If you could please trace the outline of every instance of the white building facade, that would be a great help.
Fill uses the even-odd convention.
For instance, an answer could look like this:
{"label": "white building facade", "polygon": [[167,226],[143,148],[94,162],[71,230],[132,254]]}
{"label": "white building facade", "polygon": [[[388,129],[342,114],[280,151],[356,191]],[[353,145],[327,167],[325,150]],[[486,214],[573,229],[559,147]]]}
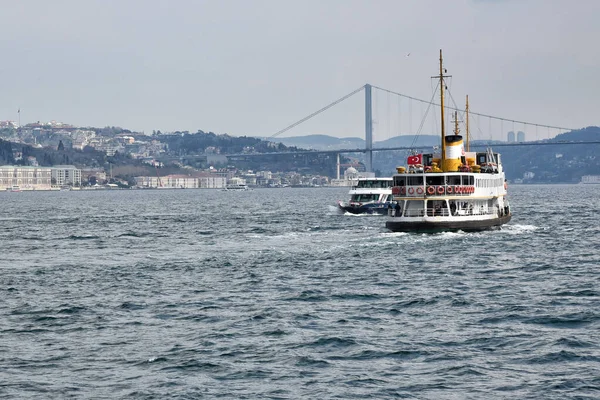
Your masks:
{"label": "white building facade", "polygon": [[51,168],[51,176],[54,181],[56,185],[63,186],[81,186],[81,170],[72,165],[58,165]]}
{"label": "white building facade", "polygon": [[182,188],[186,189],[193,188],[203,188],[218,189],[226,187],[226,177],[210,174],[208,175],[193,176],[181,175],[169,175],[160,177],[154,176],[144,176],[136,177],[135,179],[137,187],[150,188],[156,188],[160,187],[165,188]]}
{"label": "white building facade", "polygon": [[14,189],[25,190],[51,190],[51,168],[47,167],[19,166],[12,166],[9,165],[0,167],[0,190]]}

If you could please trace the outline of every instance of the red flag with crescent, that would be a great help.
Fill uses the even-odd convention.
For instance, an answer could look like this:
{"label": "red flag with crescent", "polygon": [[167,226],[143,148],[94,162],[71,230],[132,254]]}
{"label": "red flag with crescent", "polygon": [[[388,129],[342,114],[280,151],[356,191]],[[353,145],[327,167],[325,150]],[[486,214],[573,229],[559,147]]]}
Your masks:
{"label": "red flag with crescent", "polygon": [[408,165],[415,165],[422,164],[422,154],[415,154],[417,155],[412,155],[408,157],[407,161]]}

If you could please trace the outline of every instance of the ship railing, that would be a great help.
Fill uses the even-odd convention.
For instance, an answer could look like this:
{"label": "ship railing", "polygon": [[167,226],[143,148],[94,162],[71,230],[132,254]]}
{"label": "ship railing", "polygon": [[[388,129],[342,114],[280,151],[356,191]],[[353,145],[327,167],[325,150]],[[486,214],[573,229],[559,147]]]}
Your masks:
{"label": "ship railing", "polygon": [[441,216],[446,217],[450,216],[459,217],[469,216],[492,215],[498,215],[498,208],[489,208],[487,209],[479,207],[475,207],[466,209],[456,209],[452,215],[451,210],[444,208],[437,209],[433,208],[411,208],[409,209],[396,211],[393,207],[388,210],[388,216],[393,217],[398,217],[402,216],[407,217],[436,217]]}

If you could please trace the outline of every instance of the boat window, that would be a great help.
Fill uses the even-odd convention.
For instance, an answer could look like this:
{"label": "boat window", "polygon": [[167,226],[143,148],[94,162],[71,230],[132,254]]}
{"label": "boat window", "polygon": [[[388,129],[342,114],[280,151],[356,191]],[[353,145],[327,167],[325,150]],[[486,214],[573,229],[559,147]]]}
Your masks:
{"label": "boat window", "polygon": [[476,153],[476,162],[478,165],[482,165],[487,162],[487,154],[485,153]]}
{"label": "boat window", "polygon": [[419,185],[423,185],[423,176],[421,175],[419,176],[411,176],[407,177],[407,185],[412,186]]}
{"label": "boat window", "polygon": [[427,215],[430,216],[447,216],[450,214],[449,213],[446,200],[428,200],[427,203]]}
{"label": "boat window", "polygon": [[426,184],[429,185],[444,185],[444,176],[429,174],[426,177]]}
{"label": "boat window", "polygon": [[356,194],[352,195],[351,200],[353,202],[366,202],[375,201],[379,200],[379,194]]}
{"label": "boat window", "polygon": [[405,217],[419,217],[424,215],[424,201],[422,200],[407,200],[406,203],[404,214]]}
{"label": "boat window", "polygon": [[393,186],[405,186],[405,177],[403,176],[395,176],[393,180]]}
{"label": "boat window", "polygon": [[450,185],[461,185],[461,176],[459,175],[449,175],[451,176],[447,176],[447,184]]}

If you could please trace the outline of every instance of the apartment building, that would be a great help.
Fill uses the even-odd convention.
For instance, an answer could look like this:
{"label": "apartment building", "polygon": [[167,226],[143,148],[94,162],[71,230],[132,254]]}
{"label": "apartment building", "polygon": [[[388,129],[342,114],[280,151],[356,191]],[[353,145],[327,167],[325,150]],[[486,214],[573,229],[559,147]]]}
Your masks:
{"label": "apartment building", "polygon": [[51,168],[51,176],[55,184],[59,186],[63,186],[67,185],[72,186],[81,186],[81,170],[72,165],[58,165]]}

